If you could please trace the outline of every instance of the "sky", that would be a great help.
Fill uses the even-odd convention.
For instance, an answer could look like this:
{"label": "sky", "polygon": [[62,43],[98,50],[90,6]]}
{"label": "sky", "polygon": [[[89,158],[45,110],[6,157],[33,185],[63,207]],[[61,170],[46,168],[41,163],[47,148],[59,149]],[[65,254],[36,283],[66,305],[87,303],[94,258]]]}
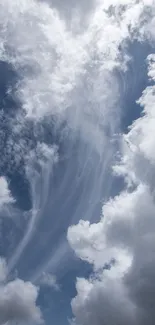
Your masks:
{"label": "sky", "polygon": [[155,14],[155,0],[0,0],[0,325],[42,325],[154,325],[155,321],[154,303],[155,299],[154,268],[155,264],[155,152]]}

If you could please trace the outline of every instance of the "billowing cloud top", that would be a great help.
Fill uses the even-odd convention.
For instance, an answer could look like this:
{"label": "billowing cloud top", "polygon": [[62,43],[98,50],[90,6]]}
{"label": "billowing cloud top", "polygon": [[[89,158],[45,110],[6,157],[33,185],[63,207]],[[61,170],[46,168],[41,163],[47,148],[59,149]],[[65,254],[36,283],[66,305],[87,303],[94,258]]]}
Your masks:
{"label": "billowing cloud top", "polygon": [[42,318],[40,310],[36,305],[36,300],[38,296],[38,288],[30,282],[25,282],[17,278],[13,280],[8,282],[8,269],[5,260],[1,258],[0,261],[0,325],[9,322],[26,322],[26,323],[30,322],[37,323],[37,324],[42,323]]}
{"label": "billowing cloud top", "polygon": [[37,323],[43,322],[41,320],[41,313],[38,307],[36,307],[36,301],[38,293],[38,291],[36,287],[29,282],[25,282],[21,280],[17,279],[11,282],[10,282],[5,285],[1,285],[0,290],[0,322],[1,324],[5,323],[9,321],[14,322],[29,322],[29,321]]}

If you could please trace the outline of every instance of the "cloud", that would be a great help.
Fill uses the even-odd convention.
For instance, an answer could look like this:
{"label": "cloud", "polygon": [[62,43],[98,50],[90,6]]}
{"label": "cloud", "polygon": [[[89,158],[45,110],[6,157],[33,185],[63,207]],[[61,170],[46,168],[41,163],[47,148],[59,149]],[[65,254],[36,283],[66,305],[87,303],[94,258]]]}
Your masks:
{"label": "cloud", "polygon": [[25,282],[19,278],[9,281],[9,276],[8,271],[7,264],[4,258],[0,258],[0,325],[8,322],[13,323],[18,321],[22,323],[26,322],[31,322],[39,324],[43,322],[40,309],[36,306],[36,301],[38,297],[39,289],[34,285],[30,282]]}
{"label": "cloud", "polygon": [[[100,192],[102,184],[98,176],[105,175],[109,162],[112,158],[113,149],[110,141],[111,135],[118,131],[120,120],[120,97],[124,95],[120,90],[119,78],[117,72],[125,72],[130,59],[127,53],[128,43],[137,40],[141,42],[145,40],[151,43],[154,38],[154,22],[155,6],[154,1],[120,0],[90,1],[90,15],[80,29],[80,20],[76,11],[72,10],[71,24],[62,19],[59,10],[59,4],[55,4],[55,8],[46,1],[22,0],[6,0],[0,2],[0,58],[12,66],[18,75],[19,81],[16,87],[16,98],[24,114],[24,120],[32,119],[35,123],[50,115],[54,118],[55,126],[59,126],[64,121],[73,132],[80,130],[80,137],[90,145],[87,149],[88,156],[92,158],[92,165],[95,160],[92,153],[92,148],[99,153],[101,160],[107,158],[103,163],[103,167],[94,180],[95,186],[99,180]],[[149,294],[152,287],[152,274],[150,270],[154,268],[154,258],[153,254],[154,240],[152,233],[154,226],[154,196],[153,192],[154,182],[154,140],[150,135],[150,131],[154,132],[153,110],[150,111],[154,101],[154,87],[146,89],[138,104],[144,105],[144,117],[135,122],[128,134],[122,141],[122,160],[114,169],[116,174],[124,176],[127,184],[127,189],[119,195],[105,204],[103,208],[103,215],[100,222],[92,224],[82,221],[76,226],[71,227],[68,232],[68,238],[72,247],[80,258],[92,264],[94,268],[94,275],[89,280],[77,279],[77,297],[71,302],[76,321],[84,325],[89,324],[125,324],[151,323],[153,295]],[[39,142],[30,152],[26,170],[30,185],[32,197],[32,216],[29,221],[25,234],[10,261],[10,269],[14,267],[32,237],[47,201],[51,171],[51,160],[55,155],[55,150],[44,144]],[[36,306],[37,288],[30,283],[17,279],[1,286],[0,302],[1,322],[6,322],[12,319],[40,321],[40,312]],[[11,147],[18,162],[25,153],[26,142],[22,141],[15,146],[11,139],[8,143],[8,153]],[[86,1],[78,1],[77,10],[85,12],[88,6]],[[148,58],[150,66],[149,77],[154,79],[153,56]],[[44,284],[53,285],[55,281],[46,274],[43,278]],[[61,254],[55,258],[58,265],[63,252],[61,247]],[[144,288],[149,298],[145,300],[142,294]],[[10,193],[5,185],[7,196],[10,201]],[[81,175],[86,171],[79,168]],[[85,145],[81,151],[79,147],[79,153],[84,152]],[[94,192],[92,189],[90,198],[92,198]],[[109,270],[104,270],[107,263]]]}
{"label": "cloud", "polygon": [[65,3],[60,0],[44,0],[44,2],[48,3],[50,6],[56,8],[59,12],[68,25],[72,25],[73,30],[80,33],[87,25],[89,21],[92,12],[95,7],[96,3],[96,1],[94,0],[90,0],[89,3],[86,1],[79,0],[78,2],[75,0],[69,0],[65,1]]}
{"label": "cloud", "polygon": [[13,268],[24,251],[35,230],[36,223],[37,223],[43,211],[48,199],[49,191],[49,186],[53,169],[59,158],[58,153],[58,149],[56,145],[51,146],[44,143],[38,142],[35,148],[28,153],[27,157],[25,157],[25,166],[27,178],[29,180],[31,195],[32,202],[32,206],[31,217],[24,235],[11,258],[9,262],[9,267],[10,271]]}
{"label": "cloud", "polygon": [[[127,60],[126,55],[120,53],[119,47],[128,33],[122,33],[119,24],[103,10],[101,4],[95,1],[95,9],[83,30],[82,34],[78,33],[62,19],[58,9],[54,8],[43,1],[25,0],[21,1],[7,0],[0,3],[0,36],[1,40],[0,51],[0,59],[10,65],[18,76],[18,80],[14,92],[14,96],[19,106],[20,114],[16,116],[17,123],[14,123],[14,132],[16,136],[9,139],[7,153],[11,151],[16,159],[10,159],[13,163],[17,159],[17,168],[25,164],[25,157],[30,156],[26,169],[31,191],[32,209],[32,214],[25,232],[24,236],[9,261],[10,270],[13,268],[23,253],[25,248],[38,228],[39,220],[44,216],[45,206],[49,197],[49,186],[51,178],[51,169],[50,158],[40,159],[40,147],[44,144],[39,142],[36,146],[28,140],[33,133],[37,132],[35,126],[49,116],[53,118],[54,137],[57,136],[57,127],[61,134],[58,134],[61,144],[71,129],[71,134],[68,146],[71,152],[77,138],[80,138],[78,150],[79,154],[77,161],[77,172],[74,178],[77,186],[72,190],[67,178],[70,173],[70,165],[66,168],[62,182],[58,183],[61,188],[56,193],[68,193],[68,188],[71,189],[66,201],[70,199],[83,178],[84,171],[89,163],[89,156],[93,156],[92,149],[102,157],[105,148],[110,148],[100,173],[104,174],[113,152],[109,138],[119,125],[118,103],[120,98],[119,85],[115,71],[116,68],[124,69]],[[53,231],[59,229],[60,221],[59,217]],[[32,124],[32,129],[24,127],[30,120]],[[86,159],[80,159],[80,155],[84,150]],[[83,5],[81,0],[78,6],[87,7],[87,2]],[[93,175],[98,183],[98,172]],[[100,169],[103,164],[97,158]],[[65,131],[61,126],[65,120]],[[44,145],[44,150],[48,153],[47,145]],[[89,182],[89,171],[85,184]],[[92,187],[89,197],[91,197],[94,191]],[[26,129],[27,136],[25,138],[23,129]],[[31,142],[38,142],[39,136]],[[98,193],[102,186],[100,182]],[[84,160],[85,168],[81,165]],[[22,140],[18,140],[22,134]],[[89,166],[93,165],[93,159]],[[89,143],[88,147],[85,142]]]}
{"label": "cloud", "polygon": [[6,282],[5,281],[7,277],[7,267],[6,262],[4,258],[0,258],[0,283]]}
{"label": "cloud", "polygon": [[[38,296],[38,288],[34,286],[31,282],[25,282],[19,279],[12,280],[14,281],[7,282],[8,272],[7,265],[5,259],[0,257],[0,324],[3,324],[7,322],[16,322],[14,321],[27,322],[32,321],[39,324],[42,320],[40,309],[36,305],[36,300]],[[4,208],[4,206],[14,202],[14,201],[8,188],[7,180],[3,177],[0,177],[0,209]]]}
{"label": "cloud", "polygon": [[103,324],[108,325],[112,325],[128,324],[126,325],[136,324],[134,319],[136,311],[131,301],[129,300],[128,295],[124,286],[119,280],[115,281],[107,278],[102,281],[97,280],[93,282],[81,279],[77,279],[76,289],[78,293],[77,297],[72,300],[72,308],[73,312],[76,317],[76,324],[92,324],[99,325]]}
{"label": "cloud", "polygon": [[[103,207],[102,216],[99,223],[90,224],[88,221],[82,221],[76,226],[70,227],[68,231],[68,239],[77,256],[93,265],[95,271],[89,279],[77,279],[77,295],[72,301],[72,309],[75,316],[75,320],[76,324],[114,325],[135,324],[142,325],[144,324],[153,325],[155,320],[154,302],[155,298],[154,272],[155,264],[155,255],[154,253],[155,241],[154,233],[155,229],[155,213],[154,170],[155,166],[154,149],[154,134],[155,116],[154,112],[155,92],[155,85],[150,85],[144,91],[138,102],[143,108],[143,115],[132,124],[127,135],[124,135],[122,141],[122,157],[120,163],[113,167],[115,173],[124,177],[126,182],[126,189],[113,199],[110,199]],[[153,82],[155,79],[155,56],[151,55],[147,57],[148,67],[148,76]],[[154,5],[154,1],[149,3]]]}
{"label": "cloud", "polygon": [[[154,37],[151,33],[153,23],[154,3],[146,1],[88,1],[78,1],[78,5],[73,1],[68,1],[66,5],[69,9],[79,7],[81,15],[85,11],[89,12],[89,18],[80,35],[74,28],[78,19],[77,9],[72,11],[72,24],[67,24],[66,19],[62,19],[60,12],[64,5],[60,1],[56,4],[52,1],[24,1],[6,0],[1,6],[0,18],[1,24],[1,59],[11,65],[20,78],[16,88],[16,97],[27,117],[37,120],[49,115],[56,116],[55,123],[65,120],[72,130],[80,129],[84,138],[101,152],[107,139],[106,134],[107,128],[111,134],[117,130],[120,120],[120,97],[119,80],[116,70],[124,71],[129,60],[126,50],[126,44],[127,40],[148,38]],[[89,7],[94,9],[89,11]]]}
{"label": "cloud", "polygon": [[5,177],[1,176],[0,179],[0,209],[6,205],[14,202],[14,200],[8,187],[8,185],[7,181]]}
{"label": "cloud", "polygon": [[[1,10],[0,17],[2,30],[1,35],[2,39],[1,44],[1,59],[12,65],[20,77],[20,81],[17,86],[16,95],[27,117],[37,120],[49,115],[56,116],[55,123],[65,120],[73,130],[80,129],[85,139],[94,143],[94,147],[98,147],[101,151],[107,138],[103,133],[104,125],[112,131],[118,126],[119,120],[119,84],[115,71],[116,68],[123,69],[128,59],[125,53],[120,51],[119,47],[125,39],[129,37],[128,28],[128,22],[126,17],[118,22],[105,11],[103,5],[96,1],[94,11],[90,16],[89,22],[80,36],[72,27],[75,23],[68,26],[65,20],[60,17],[59,9],[55,9],[43,1],[39,2],[34,0],[21,2],[15,0],[11,1],[7,0],[6,2],[1,4]],[[88,4],[79,2],[88,9]],[[76,11],[74,14],[76,21]],[[114,115],[115,119],[110,117]]]}
{"label": "cloud", "polygon": [[36,305],[36,301],[38,294],[38,289],[30,282],[24,282],[23,280],[17,279],[4,285],[0,285],[0,324],[2,324],[8,322],[30,322],[41,323],[42,321],[41,317],[41,313],[39,309]]}
{"label": "cloud", "polygon": [[57,282],[56,276],[48,273],[43,272],[39,279],[38,280],[39,284],[42,286],[49,287],[57,291],[61,290],[60,289],[60,288]]}

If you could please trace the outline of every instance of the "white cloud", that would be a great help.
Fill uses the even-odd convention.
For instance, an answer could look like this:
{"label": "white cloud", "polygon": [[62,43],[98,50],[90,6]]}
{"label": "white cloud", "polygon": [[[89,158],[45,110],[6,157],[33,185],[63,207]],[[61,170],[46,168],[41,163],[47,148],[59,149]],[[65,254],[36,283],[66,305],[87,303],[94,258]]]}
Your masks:
{"label": "white cloud", "polygon": [[[94,275],[87,280],[81,279],[77,279],[77,295],[72,302],[72,307],[76,323],[85,325],[90,324],[102,324],[111,325],[136,324],[141,325],[146,324],[150,325],[154,324],[155,316],[154,306],[155,294],[154,276],[155,260],[154,248],[155,246],[155,207],[154,176],[155,160],[154,156],[155,120],[154,108],[155,96],[155,86],[150,86],[146,88],[138,102],[144,108],[143,115],[133,123],[127,135],[124,136],[122,148],[122,158],[121,163],[114,167],[115,172],[125,177],[127,184],[127,189],[114,198],[108,201],[103,207],[103,215],[99,223],[93,224],[82,221],[76,226],[69,227],[68,236],[69,241],[76,254],[81,258],[93,264],[94,268]],[[154,65],[155,59],[154,54],[147,58],[149,64],[148,75],[153,81],[155,78]],[[105,263],[111,264],[110,269],[104,270]]]}
{"label": "white cloud", "polygon": [[[95,7],[82,31],[76,33],[76,28],[72,31],[65,20],[61,19],[58,12],[43,1],[25,0],[0,1],[0,58],[12,65],[20,78],[16,94],[27,116],[38,120],[46,115],[54,115],[61,122],[64,118],[73,130],[80,129],[80,135],[89,141],[93,147],[101,154],[109,145],[109,139],[105,130],[112,134],[117,131],[120,116],[119,105],[120,94],[119,87],[119,80],[115,70],[125,71],[129,58],[126,54],[127,41],[137,39],[141,41],[145,39],[150,41],[154,39],[154,22],[155,6],[154,1],[120,0],[95,1]],[[133,324],[140,320],[140,324],[147,323],[152,324],[147,315],[153,315],[152,302],[155,298],[151,292],[154,264],[154,238],[153,234],[154,226],[154,172],[154,139],[150,134],[150,130],[154,135],[154,113],[152,109],[154,102],[154,86],[146,89],[139,103],[145,106],[145,116],[135,123],[126,137],[127,145],[122,145],[123,157],[121,163],[115,167],[115,172],[124,176],[128,185],[128,189],[106,204],[103,209],[103,216],[100,222],[92,225],[88,222],[80,222],[78,226],[70,227],[68,237],[71,245],[79,257],[92,263],[96,272],[93,279],[85,280],[79,279],[77,283],[77,295],[72,304],[76,320],[84,325],[89,324]],[[37,218],[46,201],[51,170],[50,160],[54,153],[47,146],[38,144],[37,149],[31,152],[27,172],[30,181],[32,193],[32,216],[25,235],[10,262],[10,267],[13,267],[23,252],[32,235],[35,228]],[[31,283],[25,283],[18,279],[0,287],[0,311],[1,322],[7,322],[13,318],[17,320],[40,320],[40,312],[36,306],[37,290]],[[7,203],[12,199],[6,183],[3,178],[2,202]],[[101,271],[105,263],[110,263],[113,258],[115,262],[110,271]],[[150,64],[149,77],[154,78],[154,65]],[[53,284],[53,280],[48,276],[44,282]],[[17,144],[15,151],[18,157],[19,148]],[[72,23],[77,18],[74,11]],[[147,301],[142,293],[145,289]],[[109,148],[110,156],[113,152]]]}
{"label": "white cloud", "polygon": [[46,144],[38,142],[35,148],[29,152],[25,160],[26,164],[26,174],[30,184],[31,195],[32,199],[32,209],[34,213],[34,216],[43,209],[48,199],[50,182],[54,167],[58,162],[59,161],[58,148],[55,144],[51,146]]}
{"label": "white cloud", "polygon": [[43,322],[42,315],[40,310],[36,303],[37,297],[38,299],[39,288],[34,285],[30,282],[25,282],[19,278],[9,281],[9,274],[6,262],[4,258],[0,257],[0,325],[8,322],[11,323],[17,322],[26,323],[31,322],[39,324]]}
{"label": "white cloud", "polygon": [[42,286],[49,287],[57,291],[61,290],[60,289],[60,288],[57,282],[56,276],[52,274],[43,272],[38,281],[38,283]]}
{"label": "white cloud", "polygon": [[11,195],[9,188],[8,189],[8,184],[6,178],[1,176],[0,179],[0,209],[5,205],[10,204],[8,203],[13,203],[14,201],[13,197]]}
{"label": "white cloud", "polygon": [[19,279],[14,280],[4,285],[0,285],[0,324],[2,324],[8,322],[31,322],[40,323],[42,322],[41,313],[39,309],[36,305],[36,301],[38,294],[38,289],[30,282],[25,282]]}
{"label": "white cloud", "polygon": [[[23,108],[28,116],[35,119],[51,114],[56,116],[58,120],[65,119],[73,130],[80,128],[84,137],[95,145],[101,151],[107,139],[103,131],[104,126],[109,127],[112,132],[118,126],[119,120],[119,84],[118,79],[115,73],[115,68],[124,69],[126,62],[128,58],[125,53],[121,53],[119,47],[130,35],[128,31],[128,21],[126,17],[118,17],[118,21],[109,15],[103,10],[106,5],[99,2],[95,2],[94,12],[90,14],[88,23],[80,34],[74,32],[74,28],[69,27],[64,19],[60,18],[59,11],[50,7],[43,1],[23,1],[7,0],[1,3],[0,19],[1,23],[1,58],[11,64],[21,78],[17,91],[17,95]],[[70,27],[74,27],[77,16],[75,11],[73,14],[73,22]]]}
{"label": "white cloud", "polygon": [[[126,42],[131,39],[137,38],[141,39],[146,38],[150,39],[154,36],[151,34],[154,24],[153,16],[155,8],[154,1],[101,1],[91,1],[88,6],[86,1],[79,1],[77,6],[81,8],[80,13],[87,10],[89,14],[89,19],[80,34],[75,27],[78,16],[77,10],[72,10],[72,23],[67,24],[66,18],[61,18],[59,12],[64,6],[60,1],[55,5],[57,9],[52,8],[53,1],[48,2],[31,0],[27,1],[5,0],[0,2],[1,40],[1,59],[11,64],[20,77],[20,81],[17,88],[17,96],[28,117],[38,119],[50,114],[57,117],[56,122],[65,119],[73,130],[81,128],[83,136],[101,152],[107,139],[105,129],[109,128],[111,132],[115,132],[119,124],[120,110],[119,99],[120,101],[119,80],[115,69],[124,70],[129,59],[126,53]],[[76,2],[67,2],[68,8],[76,7]],[[94,9],[89,11],[88,7]]]}
{"label": "white cloud", "polygon": [[35,229],[36,224],[43,211],[48,199],[49,191],[49,186],[54,167],[57,163],[59,159],[57,145],[50,146],[44,143],[40,143],[38,142],[35,148],[31,150],[25,159],[26,169],[26,174],[30,184],[30,188],[32,201],[32,206],[31,217],[26,231],[22,239],[15,252],[12,256],[9,262],[9,266],[10,270],[13,268],[20,257],[32,236]]}

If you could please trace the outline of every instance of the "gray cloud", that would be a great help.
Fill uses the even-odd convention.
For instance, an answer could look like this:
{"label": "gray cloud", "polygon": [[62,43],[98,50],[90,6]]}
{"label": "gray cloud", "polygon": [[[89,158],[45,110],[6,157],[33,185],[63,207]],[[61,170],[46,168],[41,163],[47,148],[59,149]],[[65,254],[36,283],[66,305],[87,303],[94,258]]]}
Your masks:
{"label": "gray cloud", "polygon": [[0,324],[2,324],[8,322],[13,322],[17,321],[24,322],[30,322],[41,323],[42,321],[40,309],[36,306],[36,301],[38,294],[38,289],[30,282],[25,282],[19,279],[10,282],[6,284],[0,286]]}
{"label": "gray cloud", "polygon": [[39,307],[37,307],[36,302],[38,295],[39,291],[38,287],[37,287],[30,282],[25,282],[21,279],[17,278],[11,281],[8,281],[8,270],[7,265],[5,259],[0,258],[0,325],[9,322],[31,322],[39,324],[42,323],[42,316]]}
{"label": "gray cloud", "polygon": [[94,0],[89,0],[91,1],[83,0],[85,1],[79,0],[80,1],[72,0],[68,0],[64,1],[60,0],[44,0],[44,2],[48,4],[51,8],[55,8],[63,19],[65,19],[66,23],[69,27],[72,27],[72,31],[78,32],[82,32],[84,29],[88,24],[92,13],[94,9],[95,11],[96,1]]}

